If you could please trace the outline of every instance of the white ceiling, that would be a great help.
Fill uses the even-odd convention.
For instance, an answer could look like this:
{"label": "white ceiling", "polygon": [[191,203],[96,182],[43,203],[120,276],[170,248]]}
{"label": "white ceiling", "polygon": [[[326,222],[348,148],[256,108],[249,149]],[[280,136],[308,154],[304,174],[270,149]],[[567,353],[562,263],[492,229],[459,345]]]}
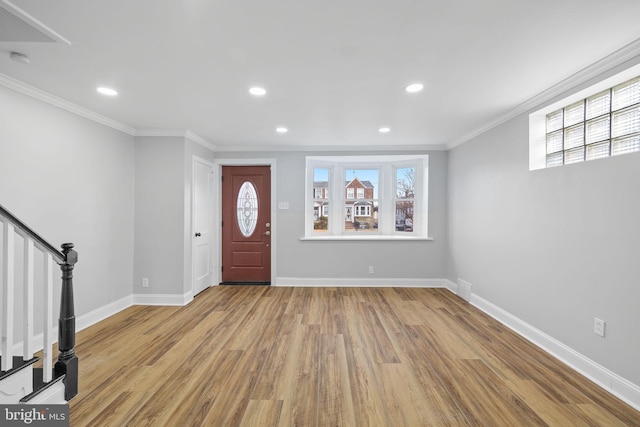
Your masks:
{"label": "white ceiling", "polygon": [[[123,0],[0,0],[0,73],[142,132],[191,132],[222,149],[315,146],[419,146],[429,148],[454,144],[501,118],[532,97],[630,43],[640,39],[640,0],[159,0],[149,1]],[[45,36],[30,35],[11,18],[17,7]],[[108,98],[95,93],[98,85],[111,86],[120,92],[116,98]],[[415,80],[425,83],[425,91],[408,95],[403,88]],[[269,92],[261,99],[247,94],[251,85],[262,85]],[[30,56],[29,65],[9,60],[11,50]],[[277,125],[290,128],[287,134],[275,133]],[[377,133],[382,125],[392,128],[388,134]]]}

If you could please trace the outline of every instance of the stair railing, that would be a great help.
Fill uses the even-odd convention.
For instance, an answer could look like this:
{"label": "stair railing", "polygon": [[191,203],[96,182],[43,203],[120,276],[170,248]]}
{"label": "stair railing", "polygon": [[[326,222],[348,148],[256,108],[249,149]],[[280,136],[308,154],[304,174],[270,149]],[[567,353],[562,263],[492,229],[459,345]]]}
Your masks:
{"label": "stair railing", "polygon": [[[36,249],[43,253],[44,287],[42,291],[44,302],[43,348],[43,381],[47,383],[53,380],[53,370],[57,374],[65,374],[65,399],[68,401],[78,394],[78,359],[75,353],[75,322],[73,288],[73,270],[78,258],[77,252],[73,249],[74,245],[70,243],[62,244],[62,251],[58,250],[2,206],[0,204],[0,222],[2,226],[2,301],[0,323],[1,338],[0,351],[2,355],[0,371],[7,371],[13,369],[14,344],[14,322],[21,320],[15,318],[15,295],[16,283],[15,270],[16,266],[15,241],[17,235],[24,240],[23,249],[23,312],[22,321],[23,333],[22,358],[26,361],[33,358],[35,351],[34,322],[34,301],[35,253]],[[54,366],[52,350],[55,340],[53,334],[53,266],[54,260],[62,269],[62,281],[59,319],[58,324],[58,359]]]}

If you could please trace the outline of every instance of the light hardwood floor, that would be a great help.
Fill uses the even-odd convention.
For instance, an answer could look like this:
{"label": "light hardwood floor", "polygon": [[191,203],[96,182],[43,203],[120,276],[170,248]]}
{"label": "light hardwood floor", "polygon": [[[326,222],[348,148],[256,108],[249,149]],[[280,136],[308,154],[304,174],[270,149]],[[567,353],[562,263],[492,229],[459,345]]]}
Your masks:
{"label": "light hardwood floor", "polygon": [[76,350],[80,359],[80,393],[70,404],[71,426],[430,426],[640,426],[640,414],[445,289],[362,288],[306,288],[223,286],[210,288],[185,307],[132,307],[79,333]]}

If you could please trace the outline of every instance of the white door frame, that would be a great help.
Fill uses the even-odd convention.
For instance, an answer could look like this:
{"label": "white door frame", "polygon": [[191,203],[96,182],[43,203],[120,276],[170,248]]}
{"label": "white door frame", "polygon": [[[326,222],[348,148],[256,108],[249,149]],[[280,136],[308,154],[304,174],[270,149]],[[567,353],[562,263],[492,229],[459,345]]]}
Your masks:
{"label": "white door frame", "polygon": [[[194,229],[195,225],[195,169],[194,164],[197,162],[205,165],[212,171],[213,175],[210,179],[212,180],[211,188],[213,189],[212,202],[214,206],[212,206],[212,214],[215,215],[216,208],[215,207],[216,196],[215,191],[215,169],[214,164],[207,160],[193,154],[192,159],[191,184],[191,222],[190,226],[191,252],[191,287],[192,297],[196,295],[195,288],[196,281],[195,264],[196,260],[195,253],[195,248],[196,240],[195,236],[196,230]],[[213,270],[212,275],[212,280],[214,284],[216,279],[215,270],[215,258],[212,251],[215,249],[215,225],[214,218],[210,218],[211,224],[210,226],[212,231],[209,242],[213,259],[210,260]]]}
{"label": "white door frame", "polygon": [[276,278],[277,252],[273,249],[277,247],[277,223],[276,208],[277,204],[276,191],[276,159],[270,158],[254,158],[252,159],[218,159],[214,160],[214,179],[216,184],[214,184],[215,193],[214,198],[216,205],[214,209],[214,227],[213,231],[214,245],[218,254],[214,258],[214,262],[213,266],[214,270],[213,277],[215,285],[219,284],[221,280],[222,250],[221,223],[222,217],[222,192],[221,171],[223,166],[270,166],[271,172],[271,210],[270,214],[271,218],[271,285],[276,285]]}

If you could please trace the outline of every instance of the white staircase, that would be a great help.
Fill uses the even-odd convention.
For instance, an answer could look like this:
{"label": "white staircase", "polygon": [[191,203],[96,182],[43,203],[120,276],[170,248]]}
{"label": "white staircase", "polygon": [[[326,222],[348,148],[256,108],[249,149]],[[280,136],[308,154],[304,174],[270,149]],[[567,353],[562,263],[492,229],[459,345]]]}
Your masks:
{"label": "white staircase", "polygon": [[[77,358],[74,351],[75,339],[75,318],[73,310],[72,271],[78,256],[71,244],[65,244],[61,253],[0,205],[0,238],[2,242],[0,249],[1,292],[0,297],[0,404],[63,404],[77,394]],[[59,264],[63,274],[62,279],[58,335],[54,332],[54,284],[53,277],[54,261]],[[57,335],[60,352],[54,366],[53,350]],[[42,358],[33,355],[42,349]],[[34,312],[37,305],[38,317]],[[36,339],[35,331],[39,332]],[[15,339],[16,332],[19,338]]]}

